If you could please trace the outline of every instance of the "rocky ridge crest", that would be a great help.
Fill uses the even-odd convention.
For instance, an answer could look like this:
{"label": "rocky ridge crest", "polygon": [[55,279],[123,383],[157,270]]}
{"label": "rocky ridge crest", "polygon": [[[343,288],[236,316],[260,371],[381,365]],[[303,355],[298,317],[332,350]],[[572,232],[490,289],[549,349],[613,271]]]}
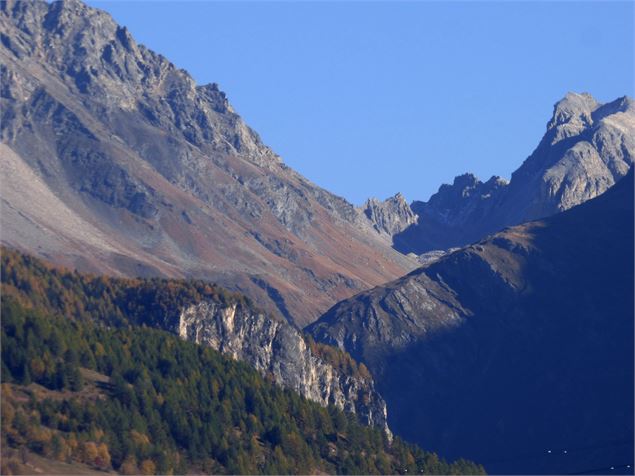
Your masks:
{"label": "rocky ridge crest", "polygon": [[603,193],[627,173],[635,158],[635,104],[631,98],[623,97],[605,104],[600,103],[587,93],[569,93],[555,104],[552,116],[547,124],[545,134],[536,149],[513,174],[510,181],[494,176],[484,183],[470,173],[458,176],[451,185],[445,184],[426,202],[416,200],[409,206],[418,217],[416,223],[393,235],[394,247],[404,253],[412,252],[419,254],[433,250],[461,246],[474,242],[505,227],[548,216],[571,208]]}
{"label": "rocky ridge crest", "polygon": [[382,201],[375,198],[371,198],[367,200],[360,210],[370,221],[377,232],[381,234],[385,234],[391,237],[405,229],[416,222],[417,217],[410,207],[401,193],[397,194]]}

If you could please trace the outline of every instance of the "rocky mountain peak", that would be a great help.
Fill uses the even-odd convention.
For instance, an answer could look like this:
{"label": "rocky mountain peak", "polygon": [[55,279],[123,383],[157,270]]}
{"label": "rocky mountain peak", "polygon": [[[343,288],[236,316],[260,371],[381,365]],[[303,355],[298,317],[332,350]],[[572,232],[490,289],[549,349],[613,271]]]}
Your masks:
{"label": "rocky mountain peak", "polygon": [[600,105],[590,93],[582,93],[568,92],[565,97],[555,104],[552,119],[550,120],[548,128],[577,119],[592,122],[590,117],[592,112]]}
{"label": "rocky mountain peak", "polygon": [[3,242],[85,271],[132,275],[194,276],[218,282],[249,295],[269,312],[306,324],[335,302],[365,287],[377,285],[413,268],[415,262],[392,249],[386,237],[372,232],[372,225],[352,204],[318,187],[283,164],[281,160],[237,114],[217,84],[198,85],[188,73],[136,41],[125,26],[118,25],[109,14],[78,2],[13,1],[0,2],[0,122],[2,181],[14,186],[0,190],[8,211],[2,214]]}
{"label": "rocky mountain peak", "polygon": [[[460,203],[466,203],[490,198],[492,194],[503,187],[507,185],[507,181],[497,176],[492,176],[487,182],[483,182],[470,172],[456,177],[451,185],[447,184],[442,184],[437,193],[431,196],[426,205],[434,208],[443,213],[442,210],[451,211],[461,207]],[[422,207],[423,202],[414,202],[413,207],[416,211]]]}
{"label": "rocky mountain peak", "polygon": [[565,97],[554,105],[554,109],[552,117],[547,126],[547,134],[545,138],[549,140],[552,145],[564,139],[577,135],[594,123],[593,113],[600,105],[589,93],[581,93],[581,94],[569,92]]}
{"label": "rocky mountain peak", "polygon": [[5,45],[18,59],[28,55],[39,62],[47,63],[71,81],[79,94],[89,94],[93,108],[99,103],[98,113],[112,113],[119,109],[142,112],[147,120],[155,125],[171,128],[170,134],[180,136],[193,145],[204,149],[208,152],[238,153],[261,166],[270,167],[280,162],[280,158],[264,145],[257,134],[248,127],[229,105],[226,96],[217,86],[197,86],[195,81],[185,70],[179,69],[162,56],[137,43],[125,26],[119,26],[108,13],[87,6],[78,0],[64,0],[51,3],[35,2],[27,7],[23,1],[5,4],[3,11],[26,34],[6,40]]}
{"label": "rocky mountain peak", "polygon": [[629,97],[622,97],[605,104],[599,103],[591,95],[570,93],[555,105],[553,119],[549,122],[547,132],[536,149],[512,175],[507,212],[510,216],[515,215],[513,220],[507,219],[507,224],[519,223],[524,220],[543,217],[572,207],[601,194],[627,173],[635,155],[635,110]]}
{"label": "rocky mountain peak", "polygon": [[464,189],[471,188],[482,182],[472,173],[466,173],[455,177],[452,186],[457,187]]}
{"label": "rocky mountain peak", "polygon": [[402,231],[412,224],[416,223],[417,217],[408,204],[405,198],[400,192],[383,201],[373,198],[368,199],[361,208],[361,210],[371,223],[374,229],[380,234],[384,233],[391,236]]}
{"label": "rocky mountain peak", "polygon": [[429,251],[464,245],[482,238],[504,227],[547,216],[570,208],[603,193],[627,173],[635,158],[635,107],[632,99],[625,96],[604,104],[600,103],[588,93],[569,93],[556,103],[544,136],[534,151],[512,175],[510,182],[496,176],[483,183],[472,174],[466,174],[456,177],[451,185],[445,183],[427,202],[415,201],[410,205],[419,218],[415,225],[392,238],[396,248],[405,253],[412,252],[419,254]]}

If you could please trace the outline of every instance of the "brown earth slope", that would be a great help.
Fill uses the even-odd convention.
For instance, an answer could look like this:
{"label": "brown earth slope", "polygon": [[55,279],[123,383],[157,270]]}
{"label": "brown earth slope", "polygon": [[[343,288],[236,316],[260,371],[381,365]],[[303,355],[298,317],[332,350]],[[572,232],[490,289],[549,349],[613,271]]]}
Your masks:
{"label": "brown earth slope", "polygon": [[319,188],[283,164],[234,111],[216,84],[197,86],[189,75],[161,56],[136,43],[126,28],[116,24],[108,14],[73,0],[49,3],[14,1],[0,3],[1,138],[0,153],[2,176],[2,242],[62,264],[117,275],[158,275],[206,278],[247,294],[265,308],[301,326],[312,321],[332,304],[361,290],[399,276],[414,266],[411,260],[391,249],[389,240],[377,236],[364,216],[346,201]]}

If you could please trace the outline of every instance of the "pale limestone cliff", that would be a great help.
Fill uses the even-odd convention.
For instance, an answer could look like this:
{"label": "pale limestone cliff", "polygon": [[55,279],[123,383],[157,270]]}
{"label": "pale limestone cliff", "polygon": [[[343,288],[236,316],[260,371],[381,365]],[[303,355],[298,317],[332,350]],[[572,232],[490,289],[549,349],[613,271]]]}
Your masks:
{"label": "pale limestone cliff", "polygon": [[386,405],[383,399],[375,390],[372,378],[352,372],[344,372],[314,353],[301,334],[288,324],[268,318],[265,314],[256,313],[235,303],[226,305],[210,302],[202,302],[183,309],[180,315],[178,333],[181,338],[210,347],[251,365],[264,375],[271,375],[278,384],[296,391],[305,397],[324,406],[331,404],[345,411],[356,414],[362,423],[382,428],[389,434]]}

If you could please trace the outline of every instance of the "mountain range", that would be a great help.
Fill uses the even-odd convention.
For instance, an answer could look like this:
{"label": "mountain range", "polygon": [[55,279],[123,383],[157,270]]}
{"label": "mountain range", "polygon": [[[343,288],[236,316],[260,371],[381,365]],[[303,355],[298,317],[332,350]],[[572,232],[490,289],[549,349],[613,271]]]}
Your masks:
{"label": "mountain range", "polygon": [[269,312],[300,327],[309,324],[337,301],[411,271],[419,263],[409,255],[467,244],[501,228],[561,211],[599,194],[624,175],[633,162],[635,115],[631,98],[600,104],[587,94],[569,94],[556,105],[546,133],[536,150],[513,175],[509,184],[496,176],[483,184],[471,174],[457,177],[451,186],[444,185],[426,202],[416,201],[408,205],[400,194],[384,202],[373,199],[358,208],[311,183],[287,166],[240,118],[216,84],[197,86],[191,77],[160,55],[140,45],[106,13],[73,0],[54,2],[3,2],[0,17],[3,31],[0,44],[2,87],[1,159],[3,163],[3,243],[80,270],[114,274],[205,278],[248,295]]}
{"label": "mountain range", "polygon": [[0,51],[2,83],[2,152],[3,189],[2,242],[45,258],[87,271],[113,274],[204,278],[249,295],[269,312],[300,326],[310,323],[334,303],[372,285],[380,284],[412,269],[417,263],[392,249],[389,241],[371,232],[371,224],[352,204],[318,187],[286,166],[236,114],[216,84],[201,85],[161,56],[136,43],[126,28],[118,26],[108,14],[75,0],[52,2],[3,1],[0,13],[2,32]]}
{"label": "mountain range", "polygon": [[[378,231],[391,236],[396,249],[404,253],[420,254],[434,250],[443,250],[472,243],[505,227],[548,216],[563,211],[601,194],[627,173],[635,159],[635,104],[631,98],[623,97],[605,104],[600,103],[588,94],[569,93],[555,105],[552,116],[547,125],[545,134],[534,151],[513,174],[510,181],[495,176],[484,182],[469,173],[456,177],[451,185],[445,184],[426,202],[414,201],[408,206],[400,194],[383,202],[369,200],[363,209]],[[376,213],[379,209],[383,210],[383,215]]]}
{"label": "mountain range", "polygon": [[341,347],[370,368],[389,407],[389,423],[395,432],[447,456],[460,454],[483,463],[488,471],[507,474],[569,474],[633,460],[633,324],[633,244],[634,240],[633,171],[602,195],[562,213],[506,229],[479,242],[450,253],[394,281],[359,294],[334,306],[307,330],[316,340]]}
{"label": "mountain range", "polygon": [[[138,42],[107,13],[74,0],[44,1],[0,1],[0,239],[4,258],[2,282],[14,301],[1,301],[12,322],[3,327],[3,381],[17,397],[5,400],[24,413],[47,412],[44,407],[23,408],[25,397],[63,391],[83,372],[90,382],[67,398],[92,396],[129,404],[128,385],[163,386],[170,371],[185,379],[192,405],[203,409],[208,392],[190,381],[204,368],[206,355],[231,374],[222,384],[237,389],[239,409],[213,407],[195,415],[199,425],[207,413],[225,425],[219,428],[253,459],[239,459],[222,435],[208,434],[206,443],[177,435],[156,445],[151,461],[165,459],[166,450],[189,458],[190,466],[160,466],[165,469],[266,472],[285,471],[481,471],[482,467],[461,461],[452,466],[400,441],[400,436],[453,460],[467,456],[494,473],[576,473],[633,460],[633,164],[635,156],[635,103],[627,96],[602,104],[586,93],[569,93],[556,103],[540,143],[508,180],[495,176],[484,182],[470,173],[459,176],[425,201],[409,202],[399,193],[383,201],[371,198],[358,207],[310,182],[283,162],[239,116],[217,84],[197,85],[190,75]],[[139,368],[105,359],[96,348],[98,334],[106,337],[113,352],[121,353],[132,340],[153,355],[175,345],[183,359],[142,360]],[[88,355],[82,365],[46,339],[25,338],[49,318],[64,330],[67,345]],[[242,405],[254,409],[250,383],[266,390],[270,404],[290,413],[290,420],[266,412],[243,414]],[[110,468],[92,459],[91,468],[124,470],[126,442],[94,433],[81,436],[101,444],[112,439],[118,459]],[[184,429],[187,412],[166,408],[160,391],[152,403],[164,419],[177,418],[178,429],[151,427],[154,435]],[[135,416],[135,462],[136,470],[149,453],[142,436],[149,427]],[[11,447],[36,447],[31,434],[20,418],[12,432]],[[73,444],[65,425],[54,428],[42,420],[49,437],[59,431]],[[43,365],[36,354],[48,345],[57,348]],[[314,428],[318,413],[330,431]],[[366,429],[354,437],[358,422],[382,430]],[[171,404],[184,406],[182,395],[170,395]],[[368,466],[362,460],[370,450],[378,453]],[[293,436],[280,434],[283,419]],[[30,372],[42,377],[30,384]]]}

